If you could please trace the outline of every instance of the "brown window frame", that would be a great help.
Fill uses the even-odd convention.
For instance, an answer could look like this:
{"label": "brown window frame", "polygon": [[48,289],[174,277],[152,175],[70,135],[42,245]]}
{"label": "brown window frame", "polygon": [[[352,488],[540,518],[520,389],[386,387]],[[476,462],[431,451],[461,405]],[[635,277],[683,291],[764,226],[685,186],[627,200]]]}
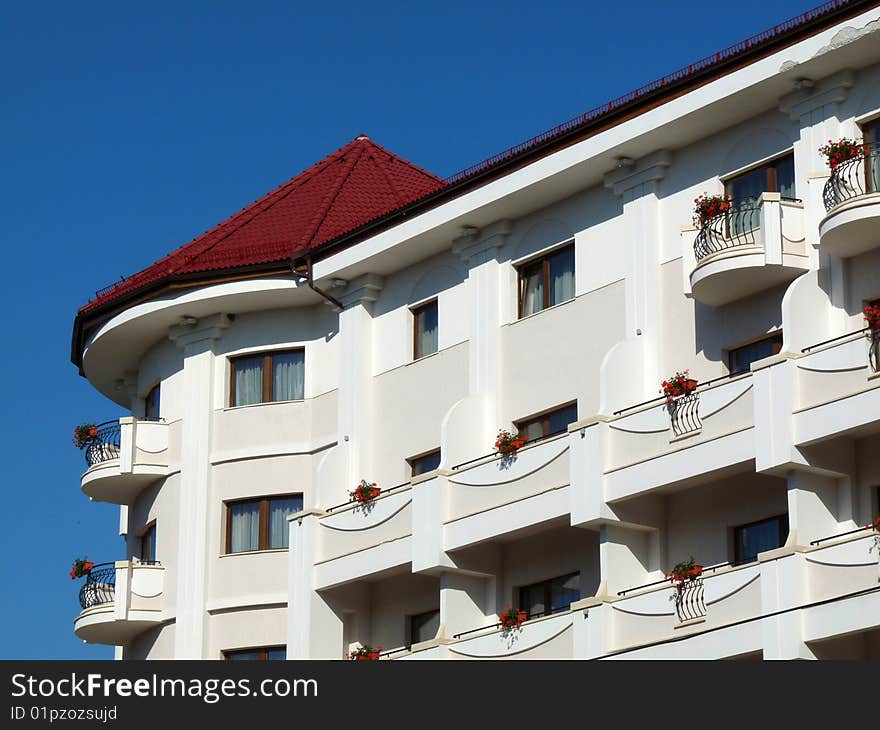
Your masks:
{"label": "brown window frame", "polygon": [[[144,397],[144,420],[153,421],[160,421],[161,399],[161,382],[158,382],[149,389]],[[159,393],[159,406],[155,414],[152,417],[149,412],[150,405],[150,400],[154,393]]]}
{"label": "brown window frame", "polygon": [[222,650],[223,659],[227,661],[231,661],[230,656],[237,653],[248,653],[257,652],[260,656],[257,657],[257,661],[268,661],[268,653],[272,650],[284,649],[286,654],[286,645],[273,645],[271,646],[265,646],[249,648],[240,648],[228,650]]}
{"label": "brown window frame", "polygon": [[241,360],[262,357],[262,387],[260,403],[283,402],[274,399],[273,395],[274,383],[274,367],[273,358],[278,355],[297,353],[302,353],[305,359],[305,347],[300,347],[262,352],[246,353],[229,358],[230,366],[229,399],[229,407],[244,407],[235,405],[235,384],[236,362]]}
{"label": "brown window frame", "polygon": [[533,315],[550,308],[550,289],[549,285],[550,275],[550,259],[569,248],[574,250],[575,242],[573,240],[544,253],[540,256],[516,265],[518,280],[518,309],[517,318],[522,320],[525,291],[525,281],[524,272],[540,267],[543,283],[542,308]]}
{"label": "brown window frame", "polygon": [[725,195],[731,195],[730,184],[739,178],[752,174],[757,170],[766,168],[766,177],[765,192],[778,192],[778,186],[777,167],[779,162],[791,158],[794,162],[794,152],[791,150],[769,160],[734,175],[724,180]]}
{"label": "brown window frame", "polygon": [[413,361],[432,355],[439,351],[439,336],[437,350],[433,352],[420,354],[419,349],[418,315],[430,307],[434,307],[437,309],[438,335],[439,335],[439,310],[438,299],[435,298],[411,308],[410,311],[412,315],[413,331],[413,338],[412,357]]}
{"label": "brown window frame", "polygon": [[441,456],[441,450],[440,447],[413,457],[407,458],[406,460],[410,470],[410,477],[412,478],[420,475],[414,474],[413,467],[415,463],[434,455]]}
{"label": "brown window frame", "polygon": [[737,538],[738,531],[757,525],[774,520],[779,520],[780,547],[784,545],[790,528],[789,517],[787,512],[773,515],[760,519],[738,525],[732,526],[733,544],[733,565],[741,565],[748,564],[742,560],[738,554],[738,546],[739,542]]}
{"label": "brown window frame", "polygon": [[[286,548],[269,548],[270,535],[269,524],[269,502],[274,499],[285,499],[299,496],[303,497],[302,493],[295,492],[257,497],[235,499],[224,502],[225,510],[225,554],[229,555],[270,550],[282,550]],[[259,522],[258,547],[254,550],[231,551],[232,523],[232,506],[243,503],[259,503]]]}
{"label": "brown window frame", "polygon": [[551,416],[573,407],[575,408],[575,422],[577,419],[577,399],[560,406],[557,406],[533,416],[514,422],[516,429],[519,433],[523,433],[531,424],[541,422],[542,430],[542,436],[529,440],[527,443],[538,441],[545,438],[563,433],[562,431],[554,433],[550,433],[550,418]]}
{"label": "brown window frame", "polygon": [[527,620],[551,615],[569,610],[571,604],[566,608],[561,608],[555,611],[552,608],[552,585],[554,581],[564,581],[575,576],[580,576],[580,571],[573,571],[573,572],[557,576],[515,588],[516,593],[515,602],[523,611],[523,591],[543,587],[544,591],[544,599],[545,611],[540,614],[531,615],[527,614]]}
{"label": "brown window frame", "polygon": [[732,375],[734,374],[748,372],[746,371],[734,371],[732,365],[734,353],[753,346],[759,343],[767,341],[777,341],[778,346],[772,354],[778,354],[781,350],[783,342],[783,329],[779,329],[735,347],[730,348],[726,348],[727,364],[728,373]]}
{"label": "brown window frame", "polygon": [[152,553],[156,556],[156,541],[157,533],[156,520],[153,520],[144,527],[139,536],[140,545],[139,550],[139,557],[142,563],[157,562],[155,558],[146,557],[144,556],[145,540],[148,536],[151,536],[152,542]]}

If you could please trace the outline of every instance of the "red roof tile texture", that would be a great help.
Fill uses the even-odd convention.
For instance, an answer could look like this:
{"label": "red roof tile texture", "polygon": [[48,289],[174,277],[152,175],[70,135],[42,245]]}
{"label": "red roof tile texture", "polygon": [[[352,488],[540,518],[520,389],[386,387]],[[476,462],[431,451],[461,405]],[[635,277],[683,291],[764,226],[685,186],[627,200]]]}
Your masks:
{"label": "red roof tile texture", "polygon": [[308,251],[342,234],[443,187],[443,181],[362,135],[210,230],[138,273],[99,293],[97,297],[79,310],[80,314],[91,312],[116,299],[178,276],[283,261],[298,253]]}

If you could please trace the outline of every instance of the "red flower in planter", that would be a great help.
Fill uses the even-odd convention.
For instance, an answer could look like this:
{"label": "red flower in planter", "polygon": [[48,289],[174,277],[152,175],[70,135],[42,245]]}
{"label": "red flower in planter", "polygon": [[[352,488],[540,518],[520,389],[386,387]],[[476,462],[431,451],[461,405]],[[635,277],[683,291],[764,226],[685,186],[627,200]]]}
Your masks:
{"label": "red flower in planter", "polygon": [[96,425],[89,423],[75,426],[74,435],[72,440],[75,446],[79,449],[85,448],[90,442],[98,438],[98,430]]}
{"label": "red flower in planter", "polygon": [[660,392],[667,396],[667,401],[671,403],[676,397],[687,395],[695,391],[698,385],[698,381],[688,377],[689,371],[686,370],[682,372],[676,372],[674,376],[662,381]]}
{"label": "red flower in planter", "polygon": [[866,305],[863,310],[864,316],[871,331],[880,329],[880,304],[876,304],[874,305]]}
{"label": "red flower in planter", "polygon": [[693,220],[695,226],[702,227],[710,220],[716,217],[728,213],[732,205],[732,201],[727,195],[710,195],[703,193],[694,200],[695,206]]}
{"label": "red flower in planter", "polygon": [[851,140],[844,137],[837,141],[829,140],[827,144],[819,148],[819,153],[825,156],[831,170],[835,170],[836,166],[848,160],[867,156],[869,153],[868,147],[860,140]]}
{"label": "red flower in planter", "polygon": [[500,430],[496,439],[495,446],[496,452],[505,455],[514,455],[525,443],[527,439],[520,437],[519,433],[512,433],[506,430]]}
{"label": "red flower in planter", "polygon": [[376,483],[370,483],[362,479],[359,485],[353,490],[349,492],[350,497],[350,501],[362,504],[366,503],[378,497],[381,491],[376,485]]}
{"label": "red flower in planter", "polygon": [[692,557],[687,561],[678,563],[673,567],[671,571],[665,573],[665,577],[679,588],[682,588],[685,582],[695,580],[701,576],[703,570],[703,566],[695,563]]}
{"label": "red flower in planter", "polygon": [[351,652],[350,651],[349,660],[370,661],[379,660],[382,646],[373,647],[369,645],[362,645],[361,647]]}
{"label": "red flower in planter", "polygon": [[82,559],[76,558],[70,573],[71,580],[86,576],[89,574],[94,567],[94,563],[88,560],[87,556]]}
{"label": "red flower in planter", "polygon": [[501,614],[498,615],[499,622],[504,630],[519,629],[522,623],[527,620],[527,612],[520,609],[511,609],[508,603],[505,611]]}
{"label": "red flower in planter", "polygon": [[866,528],[872,528],[876,532],[880,533],[880,517],[876,517],[874,521],[866,526]]}

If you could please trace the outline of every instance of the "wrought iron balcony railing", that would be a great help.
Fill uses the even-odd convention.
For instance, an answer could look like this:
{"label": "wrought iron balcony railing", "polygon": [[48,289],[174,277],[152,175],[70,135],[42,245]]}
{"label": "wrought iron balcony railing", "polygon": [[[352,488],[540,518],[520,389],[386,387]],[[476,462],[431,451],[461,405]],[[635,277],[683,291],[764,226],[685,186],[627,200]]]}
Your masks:
{"label": "wrought iron balcony railing", "polygon": [[112,603],[115,597],[116,568],[114,562],[95,565],[86,577],[86,580],[79,592],[79,601],[82,608],[87,609],[101,604]]}
{"label": "wrought iron balcony railing", "polygon": [[676,615],[680,623],[701,618],[707,616],[707,610],[704,598],[704,589],[702,576],[694,579],[685,581],[676,587],[675,600]]}
{"label": "wrought iron balcony railing", "polygon": [[846,201],[866,194],[880,192],[880,146],[877,142],[863,145],[863,152],[857,156],[839,163],[831,170],[831,174],[823,189],[823,200],[827,212],[835,207]]}
{"label": "wrought iron balcony railing", "polygon": [[701,430],[702,424],[699,413],[699,392],[692,393],[678,397],[666,405],[670,416],[670,422],[674,438],[697,432]]}
{"label": "wrought iron balcony railing", "polygon": [[116,420],[100,424],[97,428],[97,436],[89,442],[85,448],[85,459],[89,467],[99,463],[119,458],[120,442],[120,422]]}
{"label": "wrought iron balcony railing", "polygon": [[705,222],[702,226],[695,241],[694,248],[695,254],[698,261],[718,252],[741,246],[753,245],[757,243],[755,232],[760,226],[760,208],[758,203],[754,201],[745,201],[741,203],[733,203],[728,212],[714,217]]}

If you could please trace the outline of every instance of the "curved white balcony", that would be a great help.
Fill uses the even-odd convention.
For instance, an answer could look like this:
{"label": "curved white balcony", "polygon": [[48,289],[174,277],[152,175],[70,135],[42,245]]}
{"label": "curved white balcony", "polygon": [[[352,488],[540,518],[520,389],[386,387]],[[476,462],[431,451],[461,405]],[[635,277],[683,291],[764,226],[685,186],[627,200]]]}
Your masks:
{"label": "curved white balcony", "polygon": [[833,169],[823,191],[823,196],[827,214],[819,226],[821,250],[841,258],[853,257],[880,246],[880,148],[874,144],[865,146],[866,153],[840,163]]}
{"label": "curved white balcony", "polygon": [[119,504],[131,504],[146,487],[169,474],[171,428],[165,422],[143,421],[127,417],[98,426],[98,436],[85,446],[85,456],[88,468],[81,478],[81,488],[92,500]]}
{"label": "curved white balcony", "polygon": [[95,565],[86,577],[78,598],[82,609],[74,622],[74,631],[79,638],[89,643],[115,645],[123,645],[142,632],[160,624],[162,620],[164,585],[164,569],[160,564],[129,561],[119,561]]}
{"label": "curved white balcony", "polygon": [[693,248],[694,256],[688,282],[693,297],[704,304],[719,306],[793,280],[809,269],[809,261],[806,253],[802,202],[796,200],[782,199],[778,193],[764,193],[755,204],[735,205],[730,212],[707,221],[697,235]]}

